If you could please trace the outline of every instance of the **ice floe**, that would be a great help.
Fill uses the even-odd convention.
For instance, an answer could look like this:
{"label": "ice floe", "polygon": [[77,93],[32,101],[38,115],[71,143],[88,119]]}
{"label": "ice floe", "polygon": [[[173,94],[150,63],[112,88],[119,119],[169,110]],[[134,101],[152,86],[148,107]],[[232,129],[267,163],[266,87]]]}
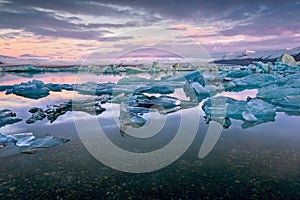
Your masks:
{"label": "ice floe", "polygon": [[8,124],[12,124],[22,121],[22,119],[16,117],[16,113],[15,113],[8,109],[2,109],[4,110],[0,110],[0,127],[2,127]]}

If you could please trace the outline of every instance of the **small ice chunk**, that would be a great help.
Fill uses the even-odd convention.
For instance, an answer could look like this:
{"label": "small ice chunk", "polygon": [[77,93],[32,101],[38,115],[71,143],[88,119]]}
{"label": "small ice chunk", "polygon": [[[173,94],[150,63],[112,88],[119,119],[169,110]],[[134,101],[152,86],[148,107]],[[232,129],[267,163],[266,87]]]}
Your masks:
{"label": "small ice chunk", "polygon": [[249,113],[245,111],[243,112],[242,113],[243,118],[247,121],[257,121],[257,118],[251,113]]}
{"label": "small ice chunk", "polygon": [[26,123],[30,124],[33,123],[34,123],[39,120],[43,120],[47,115],[45,114],[44,110],[40,108],[35,107],[33,108],[32,108],[28,111],[32,113],[32,115],[28,120],[27,118]]}
{"label": "small ice chunk", "polygon": [[58,105],[47,105],[47,109],[45,111],[44,109],[35,107],[30,109],[29,112],[33,115],[28,119],[25,122],[29,124],[34,123],[39,120],[42,120],[47,117],[47,118],[50,122],[51,123],[55,121],[59,116],[63,115],[69,111],[82,111],[87,113],[92,114],[98,115],[105,111],[106,109],[101,106],[101,103],[103,103],[107,102],[110,98],[111,97],[103,95],[98,98],[94,99],[93,98],[89,99],[77,100],[70,100]]}

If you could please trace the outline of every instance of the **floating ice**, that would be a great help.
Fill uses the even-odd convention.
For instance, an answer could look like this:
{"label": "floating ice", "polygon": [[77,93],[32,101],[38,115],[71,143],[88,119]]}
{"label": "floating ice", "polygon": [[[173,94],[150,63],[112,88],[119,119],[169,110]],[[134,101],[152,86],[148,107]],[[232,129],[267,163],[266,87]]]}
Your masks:
{"label": "floating ice", "polygon": [[22,119],[16,117],[16,113],[15,113],[8,109],[2,109],[4,110],[0,110],[0,127],[2,127],[8,124],[12,124],[22,121]]}
{"label": "floating ice", "polygon": [[134,94],[145,93],[156,94],[154,93],[163,94],[170,94],[174,93],[175,90],[166,86],[162,85],[154,85],[150,86],[143,86],[136,89],[135,88]]}
{"label": "floating ice", "polygon": [[246,101],[239,101],[228,97],[216,96],[218,97],[213,97],[209,99],[204,103],[202,107],[206,115],[207,120],[209,121],[211,120],[224,122],[225,117],[243,121],[247,124],[241,127],[245,128],[251,126],[249,122],[253,122],[252,126],[257,124],[275,120],[276,113],[276,109],[274,105],[268,103],[256,98],[250,98]]}
{"label": "floating ice", "polygon": [[26,97],[26,98],[37,99],[42,98],[48,96],[50,91],[60,91],[63,89],[70,90],[74,89],[72,85],[64,84],[46,84],[41,81],[37,80],[33,80],[25,83],[23,81],[21,84],[17,84],[12,86],[2,86],[0,87],[0,91],[6,91],[6,94],[10,94],[12,93],[16,95]]}
{"label": "floating ice", "polygon": [[281,81],[281,77],[269,74],[252,74],[241,78],[233,79],[232,81],[225,83],[224,84],[225,87],[227,91],[241,91],[247,89],[253,89],[258,88],[275,83]]}
{"label": "floating ice", "polygon": [[26,83],[24,83],[18,84],[13,86],[11,90],[7,90],[6,94],[7,93],[8,94],[12,93],[17,95],[33,99],[37,99],[45,97],[49,95],[50,90],[42,81],[34,80]]}
{"label": "floating ice", "polygon": [[294,57],[290,55],[285,53],[286,54],[284,54],[276,60],[278,61],[276,62],[279,62],[294,66],[296,66],[296,61]]}
{"label": "floating ice", "polygon": [[136,128],[141,127],[147,123],[147,120],[145,119],[141,116],[136,113],[132,112],[129,112],[125,109],[120,109],[120,114],[119,118],[121,126],[124,127],[131,126]]}
{"label": "floating ice", "polygon": [[97,95],[107,94],[111,95],[114,91],[115,85],[114,83],[106,83],[98,84],[94,82],[89,82],[81,84],[75,86],[74,89],[76,91],[77,91],[82,94]]}
{"label": "floating ice", "polygon": [[127,78],[127,77],[121,79],[116,83],[119,85],[138,85],[136,84],[140,85],[142,84],[151,82],[151,80],[149,79],[139,77],[135,76],[131,76]]}
{"label": "floating ice", "polygon": [[147,123],[147,119],[144,118],[144,114],[154,110],[157,111],[162,114],[167,114],[173,112],[174,112],[180,109],[180,102],[177,98],[166,96],[154,97],[156,96],[148,96],[141,94],[137,95],[134,95],[125,101],[121,103],[120,108],[120,116],[119,118],[121,126],[124,127],[129,126],[137,128],[143,126]]}
{"label": "floating ice", "polygon": [[263,99],[267,101],[269,101],[273,99],[281,99],[284,97],[289,96],[293,96],[300,95],[300,88],[292,87],[288,86],[290,85],[280,86],[274,84],[266,87],[260,88],[256,96],[261,99]]}
{"label": "floating ice", "polygon": [[231,71],[226,74],[226,77],[233,78],[241,78],[247,76],[251,74],[253,74],[253,72],[248,70],[244,70],[239,69],[232,71]]}
{"label": "floating ice", "polygon": [[152,96],[138,95],[134,95],[129,99],[128,104],[129,107],[137,107],[146,108],[151,109],[149,108],[156,109],[159,111],[166,112],[169,110],[173,110],[173,108],[179,107],[180,103],[180,101],[176,98],[175,97],[163,96],[158,97]]}
{"label": "floating ice", "polygon": [[165,81],[188,81],[189,83],[198,82],[200,85],[205,86],[205,81],[203,75],[202,76],[201,72],[197,71],[193,71],[191,72],[185,73],[177,75],[178,76],[173,76],[165,79]]}
{"label": "floating ice", "polygon": [[76,66],[57,67],[38,67],[28,64],[26,65],[19,65],[15,66],[3,67],[3,69],[5,72],[9,72],[9,73],[13,72],[18,73],[36,73],[53,72],[65,72],[74,71],[78,71],[78,67]]}
{"label": "floating ice", "polygon": [[105,102],[107,101],[106,96],[103,98],[92,99],[78,100],[70,100],[58,105],[48,105],[46,110],[41,109],[43,108],[38,108],[34,107],[29,110],[32,114],[30,118],[26,120],[26,123],[31,124],[29,123],[34,123],[39,120],[43,120],[46,116],[50,123],[51,123],[55,121],[58,117],[65,114],[66,112],[71,111],[82,111],[91,114],[96,114],[96,115],[100,114],[106,110],[105,108],[101,107],[101,103]]}

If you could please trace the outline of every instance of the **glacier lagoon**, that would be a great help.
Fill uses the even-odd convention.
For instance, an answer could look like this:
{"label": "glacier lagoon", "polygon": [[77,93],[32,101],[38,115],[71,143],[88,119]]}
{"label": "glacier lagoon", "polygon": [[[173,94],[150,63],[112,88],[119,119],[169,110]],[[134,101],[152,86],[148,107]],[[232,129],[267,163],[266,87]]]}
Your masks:
{"label": "glacier lagoon", "polygon": [[[9,198],[34,198],[41,194],[49,198],[76,198],[80,197],[101,198],[196,198],[217,198],[221,196],[232,198],[291,198],[300,194],[299,171],[300,136],[297,131],[299,127],[300,89],[298,67],[280,63],[274,65],[261,63],[257,63],[249,66],[232,66],[204,67],[194,71],[186,72],[170,70],[152,71],[133,71],[120,70],[115,73],[107,73],[90,71],[66,70],[62,72],[44,71],[37,73],[29,70],[3,72],[1,79],[0,96],[1,110],[0,118],[1,125],[0,132],[8,142],[3,142],[0,150],[1,162],[1,184],[0,195]],[[86,126],[80,134],[78,124],[88,124],[92,120],[96,120],[108,139],[115,145],[127,151],[138,153],[152,152],[165,146],[173,141],[180,128],[182,119],[187,119],[197,116],[197,127],[195,134],[191,129],[184,129],[182,136],[188,138],[194,135],[186,151],[173,162],[159,170],[140,173],[130,173],[114,170],[118,167],[104,165],[87,147],[86,142],[82,140],[82,134],[90,135],[95,127]],[[38,140],[45,138],[54,138],[54,144],[43,148],[33,148],[20,149],[18,141],[13,141],[10,136],[21,133],[31,133],[24,136],[34,137]],[[143,128],[152,123],[157,127],[161,121],[165,122],[160,130],[152,130],[153,134],[147,139]],[[214,121],[223,131],[212,136],[208,130]],[[214,140],[208,148],[200,158],[199,155],[207,140]],[[186,145],[184,140],[180,140],[177,145]],[[133,129],[137,133],[129,133]],[[119,164],[124,164],[121,158]]]}

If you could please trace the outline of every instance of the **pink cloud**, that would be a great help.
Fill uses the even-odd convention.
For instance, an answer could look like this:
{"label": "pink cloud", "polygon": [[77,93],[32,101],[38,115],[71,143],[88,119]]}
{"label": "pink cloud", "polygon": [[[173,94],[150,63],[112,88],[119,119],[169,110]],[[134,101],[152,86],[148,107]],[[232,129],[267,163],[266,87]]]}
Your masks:
{"label": "pink cloud", "polygon": [[177,24],[179,25],[174,25],[169,28],[171,30],[185,30],[194,26],[186,24]]}

